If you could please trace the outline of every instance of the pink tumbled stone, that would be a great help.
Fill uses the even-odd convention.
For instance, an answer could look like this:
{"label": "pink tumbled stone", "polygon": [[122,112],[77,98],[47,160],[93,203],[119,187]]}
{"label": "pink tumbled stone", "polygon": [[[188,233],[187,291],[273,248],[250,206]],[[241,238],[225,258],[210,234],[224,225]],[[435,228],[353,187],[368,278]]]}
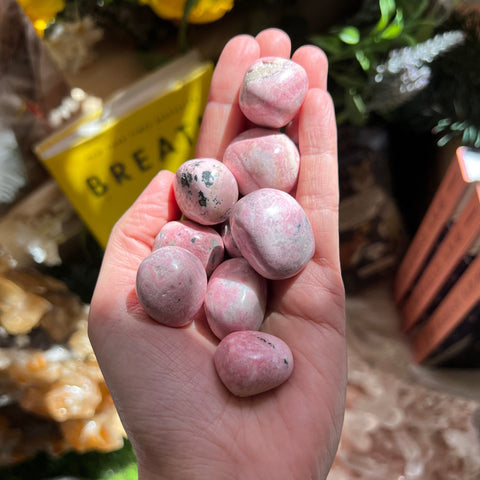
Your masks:
{"label": "pink tumbled stone", "polygon": [[192,253],[180,247],[174,246],[167,246],[154,251],[143,260],[137,271],[136,285],[137,297],[142,307],[150,317],[162,324],[173,327],[179,327],[189,324],[203,305],[207,286],[207,278],[205,270],[200,260]]}
{"label": "pink tumbled stone", "polygon": [[210,276],[213,271],[221,262],[224,256],[224,248],[223,241],[220,234],[211,227],[205,226],[189,220],[181,220],[166,223],[157,235],[154,242],[153,250],[167,246],[178,246],[184,248],[192,253],[199,258],[206,270],[207,276]]}
{"label": "pink tumbled stone", "polygon": [[286,135],[275,130],[260,128],[254,128],[244,132],[235,138],[225,151],[223,161],[234,175],[238,183],[240,193],[244,195],[260,188],[275,188],[283,191],[290,192],[296,184],[300,162],[300,156],[297,148],[293,141]]}
{"label": "pink tumbled stone", "polygon": [[315,242],[312,228],[307,216],[299,203],[289,194],[276,189],[264,188],[255,191],[243,197],[235,204],[229,219],[232,237],[243,256],[257,272],[266,278],[274,280],[286,279],[295,275],[303,269],[314,254]]}
{"label": "pink tumbled stone", "polygon": [[277,337],[266,333],[255,331],[236,331],[223,338],[217,348],[214,357],[214,361],[217,373],[226,388],[233,394],[240,397],[252,396],[272,389],[284,383],[290,376],[293,370],[293,356],[291,350],[285,342]]}
{"label": "pink tumbled stone", "polygon": [[229,219],[224,223],[221,228],[221,235],[225,250],[230,257],[241,257],[242,255],[240,251],[234,241],[231,234],[231,228],[230,230]]}
{"label": "pink tumbled stone", "polygon": [[221,223],[227,219],[231,209],[238,198],[238,187],[235,177],[225,165],[218,160],[209,158],[187,160],[177,169],[174,190],[176,201],[183,214],[190,219],[204,225],[213,225]]}
{"label": "pink tumbled stone", "polygon": [[254,62],[247,70],[241,87],[239,101],[240,107],[245,116],[254,123],[259,126],[278,128],[285,126],[294,118],[301,106],[308,90],[308,77],[303,67],[291,60],[278,57],[263,57]]}
{"label": "pink tumbled stone", "polygon": [[267,299],[267,281],[255,271],[244,258],[233,258],[223,262],[214,272],[208,284],[205,300],[205,311],[208,323],[213,333],[220,339],[233,331],[244,330],[259,330],[264,318]]}

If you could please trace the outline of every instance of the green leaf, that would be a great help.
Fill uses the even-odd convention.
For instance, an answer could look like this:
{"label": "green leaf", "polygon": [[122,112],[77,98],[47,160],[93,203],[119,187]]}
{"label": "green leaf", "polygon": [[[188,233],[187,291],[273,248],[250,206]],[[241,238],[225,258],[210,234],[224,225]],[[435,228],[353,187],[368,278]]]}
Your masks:
{"label": "green leaf", "polygon": [[477,131],[474,126],[471,125],[466,128],[463,133],[463,142],[467,145],[473,145],[476,139],[477,135]]}
{"label": "green leaf", "polygon": [[374,32],[378,32],[383,30],[388,24],[393,16],[395,12],[396,7],[395,0],[379,0],[379,4],[381,16],[378,22],[374,28]]}
{"label": "green leaf", "polygon": [[365,124],[367,118],[367,114],[365,105],[362,98],[355,89],[350,89],[345,92],[344,100],[346,112],[348,119],[351,123],[355,125],[360,126]]}
{"label": "green leaf", "polygon": [[437,128],[442,129],[444,129],[451,125],[451,119],[447,118],[445,118],[440,120],[439,120],[437,124]]}
{"label": "green leaf", "polygon": [[359,50],[355,52],[355,56],[360,65],[364,71],[368,71],[370,69],[371,65],[370,59],[366,56],[365,52],[361,50]]}
{"label": "green leaf", "polygon": [[442,147],[446,145],[453,139],[459,135],[451,132],[449,133],[447,133],[440,138],[437,142],[438,147]]}
{"label": "green leaf", "polygon": [[338,36],[343,42],[347,44],[352,45],[358,44],[358,43],[360,39],[360,34],[359,30],[355,27],[351,26],[347,26],[343,28],[339,32]]}
{"label": "green leaf", "polygon": [[403,26],[401,25],[391,25],[388,27],[382,33],[381,38],[386,39],[392,39],[397,37],[401,34],[403,30]]}
{"label": "green leaf", "polygon": [[480,146],[480,130],[477,134],[475,141],[473,145],[475,148],[479,148]]}
{"label": "green leaf", "polygon": [[404,28],[403,15],[403,11],[400,9],[398,9],[394,19],[390,25],[381,33],[381,38],[386,39],[392,39],[398,37],[402,33]]}

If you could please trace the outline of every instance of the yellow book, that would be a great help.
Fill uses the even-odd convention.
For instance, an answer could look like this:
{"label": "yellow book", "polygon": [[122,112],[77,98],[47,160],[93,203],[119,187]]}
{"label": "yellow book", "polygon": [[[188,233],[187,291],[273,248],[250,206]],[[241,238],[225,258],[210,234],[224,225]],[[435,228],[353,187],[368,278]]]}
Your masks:
{"label": "yellow book", "polygon": [[213,68],[213,63],[201,60],[196,52],[191,52],[148,75],[106,102],[101,109],[53,134],[35,147],[35,152],[58,183],[80,216],[102,246],[106,245],[111,229],[120,216],[124,213],[159,170],[164,169],[175,171],[181,163],[193,157],[202,115],[206,104]]}

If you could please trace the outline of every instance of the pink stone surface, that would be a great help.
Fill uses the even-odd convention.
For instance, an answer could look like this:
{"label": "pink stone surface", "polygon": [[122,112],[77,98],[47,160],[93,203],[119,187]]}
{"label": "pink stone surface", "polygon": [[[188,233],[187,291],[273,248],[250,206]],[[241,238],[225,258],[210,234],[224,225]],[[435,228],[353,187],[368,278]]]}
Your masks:
{"label": "pink stone surface", "polygon": [[202,263],[209,277],[214,269],[220,264],[224,257],[224,247],[221,235],[211,227],[205,226],[189,220],[181,220],[179,221],[172,221],[165,224],[156,237],[154,241],[153,250],[167,246],[178,246],[184,248],[194,254]]}
{"label": "pink stone surface", "polygon": [[153,252],[144,259],[138,268],[136,282],[137,297],[142,307],[150,317],[162,324],[173,327],[180,327],[188,324],[192,321],[193,317],[202,307],[206,292],[207,284],[207,278],[205,270],[200,260],[192,253],[180,247],[174,246],[166,246]]}
{"label": "pink stone surface", "polygon": [[253,63],[246,72],[241,88],[239,100],[241,110],[247,118],[257,125],[274,128],[279,128],[285,126],[295,117],[301,106],[308,90],[308,77],[302,66],[290,60],[278,57],[262,57]]}
{"label": "pink stone surface", "polygon": [[235,243],[231,234],[231,230],[228,218],[222,225],[221,230],[221,235],[225,250],[230,257],[241,257],[242,255],[240,251]]}
{"label": "pink stone surface", "polygon": [[262,128],[253,128],[244,132],[234,139],[224,153],[223,162],[234,175],[237,181],[240,193],[244,195],[260,188],[273,188],[288,192],[292,190],[296,183],[298,175],[300,162],[300,156],[297,148],[293,141],[286,135],[275,130]]}
{"label": "pink stone surface", "polygon": [[267,281],[254,270],[244,258],[233,258],[223,262],[215,271],[211,277],[207,287],[207,291],[205,299],[205,311],[208,323],[213,333],[221,339],[233,331],[244,330],[259,330],[264,318],[267,299]]}
{"label": "pink stone surface", "polygon": [[238,198],[238,187],[235,177],[225,165],[218,160],[209,158],[187,160],[177,170],[174,185],[174,192],[177,203],[182,212],[187,218],[203,225],[213,225],[221,223],[227,219],[231,209]]}
{"label": "pink stone surface", "polygon": [[242,255],[259,274],[269,279],[278,280],[292,277],[302,270],[314,254],[315,242],[311,225],[304,211],[298,202],[289,194],[275,189],[266,188],[255,191],[241,198],[234,206],[229,220],[232,236]]}
{"label": "pink stone surface", "polygon": [[240,397],[246,397],[265,392],[279,386],[289,378],[293,370],[294,365],[292,352],[286,343],[279,338],[263,332],[253,331],[236,331],[223,338],[217,348],[214,357],[214,361],[217,373],[226,388],[233,394]]}

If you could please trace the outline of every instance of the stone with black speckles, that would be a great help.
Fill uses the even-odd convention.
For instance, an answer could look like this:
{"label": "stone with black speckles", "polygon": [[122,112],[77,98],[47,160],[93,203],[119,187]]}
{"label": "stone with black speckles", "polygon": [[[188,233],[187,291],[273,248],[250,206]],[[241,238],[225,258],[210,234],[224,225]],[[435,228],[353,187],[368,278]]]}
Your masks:
{"label": "stone with black speckles", "polygon": [[227,389],[233,394],[239,397],[246,397],[265,392],[280,386],[291,376],[294,366],[293,354],[287,344],[279,338],[273,335],[257,331],[237,331],[231,333],[222,339],[217,348],[214,355],[214,363],[218,376]]}
{"label": "stone with black speckles", "polygon": [[192,253],[199,258],[203,265],[208,277],[222,261],[224,257],[224,245],[221,235],[211,227],[205,226],[189,220],[168,221],[162,228],[155,238],[153,246],[153,250],[167,246],[178,246],[184,248]]}
{"label": "stone with black speckles", "polygon": [[174,185],[175,198],[180,209],[187,218],[203,225],[215,225],[221,223],[227,219],[232,207],[238,199],[238,187],[236,179],[230,170],[221,161],[210,158],[202,158],[185,161],[177,170]]}

